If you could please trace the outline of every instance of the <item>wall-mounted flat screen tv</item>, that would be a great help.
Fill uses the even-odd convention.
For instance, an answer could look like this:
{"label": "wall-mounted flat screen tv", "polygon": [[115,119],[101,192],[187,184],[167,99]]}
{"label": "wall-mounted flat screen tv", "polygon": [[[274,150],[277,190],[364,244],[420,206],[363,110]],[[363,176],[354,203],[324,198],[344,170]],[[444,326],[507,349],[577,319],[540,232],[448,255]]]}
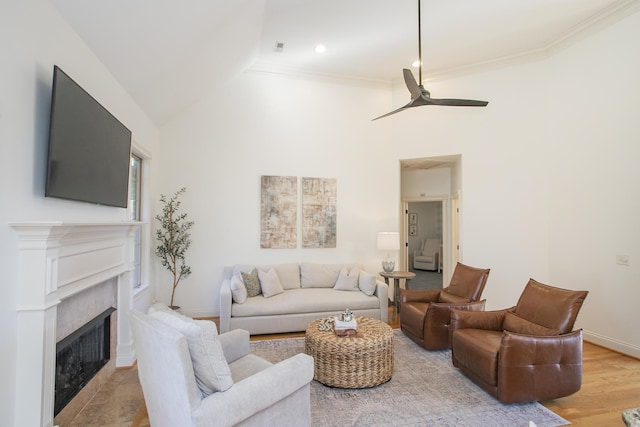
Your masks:
{"label": "wall-mounted flat screen tv", "polygon": [[131,132],[117,119],[89,94],[57,66],[54,66],[47,171],[45,196],[127,208],[131,144]]}

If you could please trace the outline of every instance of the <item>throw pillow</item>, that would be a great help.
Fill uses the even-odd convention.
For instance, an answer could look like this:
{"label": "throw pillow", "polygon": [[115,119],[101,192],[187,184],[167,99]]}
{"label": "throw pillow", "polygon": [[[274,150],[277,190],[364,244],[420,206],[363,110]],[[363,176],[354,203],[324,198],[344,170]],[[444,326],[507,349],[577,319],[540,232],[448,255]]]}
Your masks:
{"label": "throw pillow", "polygon": [[258,274],[262,293],[266,299],[273,296],[284,292],[282,285],[276,272],[273,268],[266,272],[259,270]]}
{"label": "throw pillow", "polygon": [[232,276],[230,280],[230,285],[232,296],[233,301],[239,304],[241,304],[245,302],[247,298],[248,293],[246,288],[240,277],[236,276]]}
{"label": "throw pillow", "polygon": [[233,385],[232,375],[219,341],[216,327],[214,323],[210,321],[190,319],[177,313],[159,310],[151,313],[150,316],[162,321],[182,333],[186,339],[193,366],[195,379],[203,397],[218,391],[225,391]]}
{"label": "throw pillow", "polygon": [[347,267],[343,267],[340,271],[336,282],[333,289],[337,290],[350,291],[354,291],[358,290],[358,284],[359,270],[356,268],[354,268],[350,271],[348,271]]}
{"label": "throw pillow", "polygon": [[368,296],[372,296],[375,292],[377,286],[376,283],[376,276],[363,270],[359,274],[358,286],[360,290]]}
{"label": "throw pillow", "polygon": [[250,273],[241,272],[242,279],[247,291],[247,297],[253,297],[261,294],[261,288],[258,276],[258,271],[255,267]]}

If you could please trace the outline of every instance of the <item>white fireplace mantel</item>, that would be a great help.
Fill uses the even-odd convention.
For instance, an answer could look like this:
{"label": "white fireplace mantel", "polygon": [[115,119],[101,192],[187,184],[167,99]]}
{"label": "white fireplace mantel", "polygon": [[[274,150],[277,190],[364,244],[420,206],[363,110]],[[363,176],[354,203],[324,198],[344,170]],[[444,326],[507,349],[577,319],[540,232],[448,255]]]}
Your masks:
{"label": "white fireplace mantel", "polygon": [[58,222],[15,222],[8,224],[17,232],[19,239],[19,272],[17,288],[17,345],[15,426],[53,426],[56,343],[56,329],[57,307],[62,300],[113,278],[117,278],[117,335],[116,366],[131,366],[136,359],[127,314],[133,305],[133,272],[135,232],[141,223],[132,221],[114,222]]}

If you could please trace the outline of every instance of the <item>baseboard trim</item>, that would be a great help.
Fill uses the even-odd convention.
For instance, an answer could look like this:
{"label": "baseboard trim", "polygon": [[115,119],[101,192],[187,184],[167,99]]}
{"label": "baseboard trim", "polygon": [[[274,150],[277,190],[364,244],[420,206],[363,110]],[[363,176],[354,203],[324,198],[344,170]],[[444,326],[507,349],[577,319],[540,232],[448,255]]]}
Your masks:
{"label": "baseboard trim", "polygon": [[592,343],[612,350],[635,358],[640,359],[640,347],[627,343],[610,338],[602,335],[587,331],[583,331],[584,340]]}

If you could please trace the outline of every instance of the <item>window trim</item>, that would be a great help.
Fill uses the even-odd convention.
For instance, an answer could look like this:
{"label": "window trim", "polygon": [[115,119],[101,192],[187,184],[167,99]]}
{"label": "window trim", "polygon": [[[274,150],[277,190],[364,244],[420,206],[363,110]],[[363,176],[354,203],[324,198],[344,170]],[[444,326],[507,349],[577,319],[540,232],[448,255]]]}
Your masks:
{"label": "window trim", "polygon": [[140,252],[140,274],[139,283],[133,287],[136,291],[147,287],[150,282],[150,248],[151,242],[150,235],[149,218],[150,206],[149,199],[150,189],[149,177],[150,173],[151,153],[133,141],[132,146],[131,155],[140,159],[138,197],[139,201],[138,214],[140,224],[139,228],[140,244],[139,242]]}

